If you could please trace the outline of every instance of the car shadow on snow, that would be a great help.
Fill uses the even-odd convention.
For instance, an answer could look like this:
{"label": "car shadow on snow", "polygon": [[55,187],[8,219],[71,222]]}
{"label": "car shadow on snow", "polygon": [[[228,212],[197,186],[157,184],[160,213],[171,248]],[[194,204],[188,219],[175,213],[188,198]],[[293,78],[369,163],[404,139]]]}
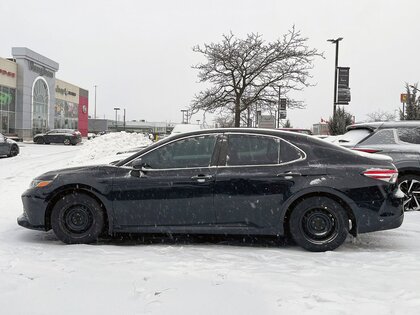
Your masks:
{"label": "car shadow on snow", "polygon": [[[102,238],[97,242],[89,245],[94,246],[108,245],[123,246],[162,245],[184,246],[187,245],[215,245],[226,246],[249,247],[272,248],[293,248],[300,249],[292,239],[286,237],[266,236],[232,235],[214,235],[182,234],[133,234],[119,234]],[[377,233],[369,233],[360,235],[357,237],[349,236],[343,245],[334,251],[389,251],[397,251],[405,248],[403,240],[396,235],[391,236],[389,232],[381,232]],[[59,241],[52,231],[47,232],[31,231],[24,231],[24,233],[20,234],[19,239],[25,243],[54,245],[61,246],[66,245]]]}

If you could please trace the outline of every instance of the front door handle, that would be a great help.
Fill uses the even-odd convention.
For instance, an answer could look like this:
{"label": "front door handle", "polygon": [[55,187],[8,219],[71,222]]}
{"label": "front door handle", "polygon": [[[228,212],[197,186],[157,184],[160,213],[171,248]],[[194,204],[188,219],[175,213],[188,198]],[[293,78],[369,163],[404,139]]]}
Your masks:
{"label": "front door handle", "polygon": [[277,174],[277,177],[282,177],[291,176],[293,177],[302,176],[302,174],[298,172],[283,172],[285,173],[281,173]]}
{"label": "front door handle", "polygon": [[214,177],[211,175],[196,175],[191,177],[192,180],[196,180],[201,183],[206,181],[207,180],[211,179]]}

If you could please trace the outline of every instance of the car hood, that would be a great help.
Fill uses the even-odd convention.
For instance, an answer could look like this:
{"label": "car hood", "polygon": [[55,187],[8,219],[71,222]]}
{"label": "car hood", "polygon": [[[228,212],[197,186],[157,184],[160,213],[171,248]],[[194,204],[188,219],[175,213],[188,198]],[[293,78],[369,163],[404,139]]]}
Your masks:
{"label": "car hood", "polygon": [[89,166],[74,167],[68,168],[60,169],[47,172],[35,178],[35,179],[39,179],[46,180],[52,179],[58,176],[65,176],[70,174],[74,175],[75,174],[83,174],[87,177],[89,173],[95,173],[99,171],[108,171],[110,172],[115,170],[115,166],[109,165],[91,165]]}
{"label": "car hood", "polygon": [[7,143],[11,144],[15,143],[16,145],[16,141],[15,141],[11,139],[7,138],[6,141]]}

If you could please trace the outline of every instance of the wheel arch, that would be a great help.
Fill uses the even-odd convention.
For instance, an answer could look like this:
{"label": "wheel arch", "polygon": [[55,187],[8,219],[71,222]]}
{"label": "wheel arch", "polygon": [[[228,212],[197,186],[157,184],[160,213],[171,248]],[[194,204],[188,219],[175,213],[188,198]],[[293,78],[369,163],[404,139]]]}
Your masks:
{"label": "wheel arch", "polygon": [[104,231],[107,231],[108,235],[112,233],[112,225],[111,223],[113,218],[112,213],[109,206],[107,207],[103,201],[95,192],[94,188],[87,185],[74,184],[72,185],[68,185],[57,190],[53,192],[50,196],[46,210],[45,215],[45,224],[46,230],[50,230],[52,228],[51,223],[51,217],[52,211],[56,203],[64,196],[73,193],[81,193],[87,195],[97,201],[103,211],[105,219],[105,226]]}
{"label": "wheel arch", "polygon": [[281,215],[283,224],[282,227],[283,231],[283,235],[290,236],[289,229],[289,223],[290,215],[293,210],[297,204],[304,200],[304,199],[317,196],[330,198],[340,204],[345,210],[348,216],[351,221],[351,228],[348,232],[354,236],[358,235],[357,234],[357,222],[355,214],[355,208],[356,206],[351,200],[341,193],[328,188],[318,187],[318,189],[310,189],[302,191],[295,195],[286,202],[282,209],[282,215]]}

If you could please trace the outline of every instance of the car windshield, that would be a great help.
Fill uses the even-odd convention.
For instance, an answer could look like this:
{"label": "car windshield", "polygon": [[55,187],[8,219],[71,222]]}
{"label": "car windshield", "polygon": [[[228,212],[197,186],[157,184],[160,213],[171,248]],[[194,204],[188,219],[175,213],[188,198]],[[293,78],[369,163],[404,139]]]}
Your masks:
{"label": "car windshield", "polygon": [[342,145],[349,146],[353,146],[357,144],[362,140],[368,136],[371,132],[369,129],[353,129],[348,131],[348,132],[334,140],[333,142]]}

